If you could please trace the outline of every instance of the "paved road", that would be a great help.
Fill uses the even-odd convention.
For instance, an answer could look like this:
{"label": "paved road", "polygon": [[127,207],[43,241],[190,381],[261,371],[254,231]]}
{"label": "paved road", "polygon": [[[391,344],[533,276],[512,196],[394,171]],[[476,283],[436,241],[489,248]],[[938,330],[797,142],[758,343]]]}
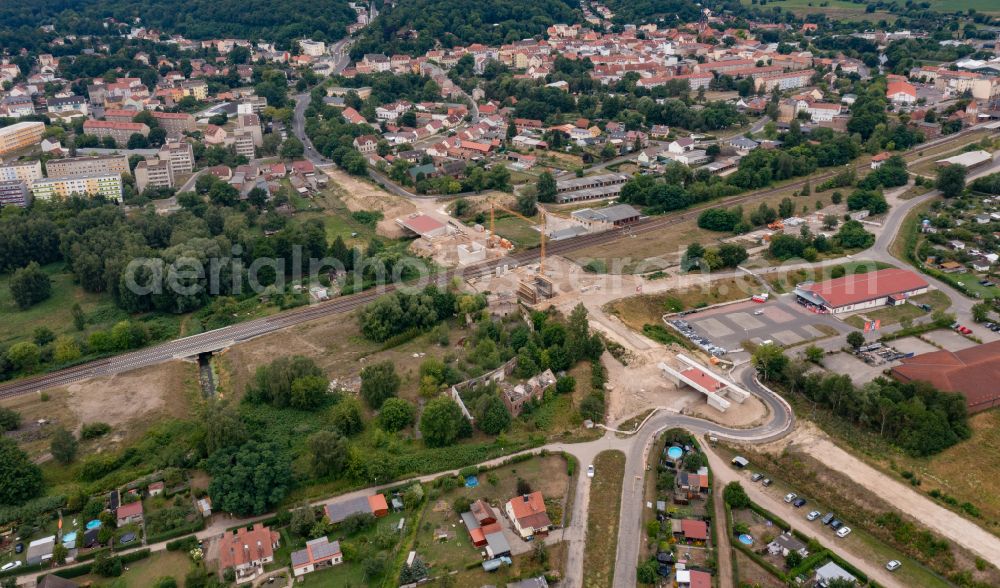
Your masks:
{"label": "paved road", "polygon": [[662,411],[648,421],[632,439],[626,450],[626,463],[622,497],[614,581],[615,588],[633,588],[636,584],[636,569],[641,542],[643,538],[642,519],[644,506],[643,495],[643,482],[649,449],[659,433],[671,428],[683,428],[698,436],[707,434],[742,442],[763,442],[775,440],[787,434],[795,423],[793,413],[786,401],[756,380],[753,369],[748,363],[736,370],[735,376],[741,386],[752,393],[765,403],[771,416],[766,424],[751,429],[729,429],[699,418]]}

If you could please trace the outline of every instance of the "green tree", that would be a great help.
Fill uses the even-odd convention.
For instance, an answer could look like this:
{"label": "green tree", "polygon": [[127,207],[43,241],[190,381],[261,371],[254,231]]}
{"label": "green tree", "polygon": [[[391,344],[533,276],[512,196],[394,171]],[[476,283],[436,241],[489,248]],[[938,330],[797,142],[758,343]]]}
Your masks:
{"label": "green tree", "polygon": [[654,585],[657,581],[657,564],[655,560],[648,560],[637,567],[637,581],[643,584]]}
{"label": "green tree", "polygon": [[936,186],[942,193],[945,198],[951,198],[959,195],[964,191],[967,170],[964,166],[957,164],[952,164],[938,169]]}
{"label": "green tree", "polygon": [[74,461],[78,450],[78,442],[72,433],[64,428],[60,427],[54,431],[50,445],[50,450],[54,458],[60,463],[65,465]]}
{"label": "green tree", "polygon": [[485,395],[479,402],[477,406],[476,417],[476,426],[485,433],[492,435],[497,435],[506,429],[509,425],[511,421],[511,416],[506,406],[500,398],[498,394],[490,393]]}
{"label": "green tree", "polygon": [[216,510],[242,516],[262,514],[274,508],[285,496],[292,475],[289,457],[277,444],[249,441],[238,448],[228,448],[218,451],[209,458],[207,468],[212,477],[209,492]]}
{"label": "green tree", "polygon": [[75,338],[67,335],[62,335],[55,340],[53,354],[53,361],[58,364],[68,363],[79,359],[81,355],[80,347]]}
{"label": "green tree", "polygon": [[754,352],[752,358],[753,364],[764,381],[768,381],[781,378],[784,370],[788,363],[788,359],[783,353],[781,347],[771,344],[766,344],[758,346]]}
{"label": "green tree", "polygon": [[75,303],[71,310],[74,326],[79,331],[83,331],[86,325],[86,317],[79,303]]}
{"label": "green tree", "polygon": [[852,348],[857,349],[865,344],[865,337],[863,333],[859,331],[853,331],[847,335],[846,340],[847,342]]}
{"label": "green tree", "polygon": [[983,302],[979,302],[972,306],[971,311],[973,318],[975,322],[984,322],[988,320],[991,307],[989,303]]}
{"label": "green tree", "polygon": [[35,370],[39,363],[41,358],[41,350],[35,343],[27,342],[19,342],[10,347],[7,352],[7,360],[15,370],[20,372],[29,373]]}
{"label": "green tree", "polygon": [[206,405],[201,421],[203,426],[205,450],[209,456],[224,448],[236,447],[247,441],[249,437],[246,427],[237,410],[223,401],[213,401]]}
{"label": "green tree", "polygon": [[360,393],[370,408],[378,410],[386,400],[396,395],[401,383],[400,377],[396,374],[394,364],[390,361],[385,361],[364,367],[361,372],[361,382]]}
{"label": "green tree", "polygon": [[555,202],[557,191],[557,184],[553,175],[550,172],[546,171],[540,175],[536,185],[537,189],[537,198],[539,202],[548,203]]}
{"label": "green tree", "polygon": [[42,495],[43,485],[42,473],[39,467],[32,462],[25,452],[21,450],[13,440],[7,437],[0,437],[0,505],[7,506],[16,506]]}
{"label": "green tree", "polygon": [[517,198],[517,211],[521,214],[527,217],[533,217],[537,212],[537,199],[533,190],[525,189]]}
{"label": "green tree", "polygon": [[298,159],[304,156],[304,147],[301,141],[297,138],[293,136],[289,136],[282,144],[280,148],[280,154],[282,158],[289,159]]}
{"label": "green tree", "polygon": [[379,415],[379,422],[381,427],[385,430],[391,432],[399,431],[413,424],[415,416],[415,407],[409,402],[400,398],[389,398],[382,405]]}
{"label": "green tree", "polygon": [[9,281],[9,289],[14,300],[20,309],[24,310],[44,300],[48,299],[51,295],[51,282],[49,276],[41,268],[37,262],[32,261],[27,266],[15,271]]}
{"label": "green tree", "polygon": [[805,356],[807,360],[813,363],[820,364],[824,356],[824,352],[823,349],[815,345],[809,345],[804,351]]}
{"label": "green tree", "polygon": [[311,375],[295,379],[292,383],[290,402],[290,407],[307,410],[317,408],[322,405],[327,396],[329,381],[325,376]]}
{"label": "green tree", "polygon": [[737,480],[729,483],[724,487],[723,496],[726,503],[732,508],[747,508],[750,504],[750,500],[741,484]]}
{"label": "green tree", "polygon": [[363,430],[364,424],[360,402],[353,398],[347,398],[338,403],[331,416],[331,421],[334,427],[344,435],[349,436],[355,435]]}
{"label": "green tree", "polygon": [[346,437],[335,431],[318,431],[310,436],[307,440],[307,446],[309,451],[312,470],[317,477],[325,477],[329,475],[343,473],[347,467],[349,456],[349,443]]}
{"label": "green tree", "polygon": [[796,568],[802,562],[802,558],[801,554],[797,551],[791,551],[785,558],[785,568],[790,570]]}
{"label": "green tree", "polygon": [[461,431],[468,423],[457,403],[445,396],[440,396],[427,403],[420,421],[420,429],[426,444],[432,447],[443,447],[451,444],[458,438]]}
{"label": "green tree", "polygon": [[5,407],[0,407],[0,432],[12,431],[17,429],[20,427],[21,419],[21,414],[12,409]]}

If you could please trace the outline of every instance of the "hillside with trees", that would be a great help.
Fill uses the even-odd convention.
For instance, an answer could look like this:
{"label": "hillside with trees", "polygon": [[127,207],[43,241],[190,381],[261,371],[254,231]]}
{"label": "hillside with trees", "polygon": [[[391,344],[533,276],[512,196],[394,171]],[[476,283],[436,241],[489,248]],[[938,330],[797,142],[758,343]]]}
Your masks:
{"label": "hillside with trees", "polygon": [[168,34],[180,34],[193,39],[233,37],[271,41],[288,48],[294,39],[309,37],[317,40],[334,41],[346,35],[346,26],[355,21],[356,15],[345,0],[317,0],[304,4],[287,0],[84,0],[41,0],[31,3],[0,3],[0,21],[9,29],[36,29],[39,25],[52,24],[60,35],[69,33],[99,35],[108,34],[104,24],[107,19],[132,24],[136,18],[142,19],[138,25],[161,30]]}
{"label": "hillside with trees", "polygon": [[543,34],[550,25],[557,23],[572,23],[580,21],[580,15],[575,9],[577,3],[570,0],[503,0],[488,2],[473,0],[404,0],[382,14],[365,29],[351,51],[356,58],[368,53],[400,54],[422,54],[440,44],[447,48],[475,43],[496,46]]}

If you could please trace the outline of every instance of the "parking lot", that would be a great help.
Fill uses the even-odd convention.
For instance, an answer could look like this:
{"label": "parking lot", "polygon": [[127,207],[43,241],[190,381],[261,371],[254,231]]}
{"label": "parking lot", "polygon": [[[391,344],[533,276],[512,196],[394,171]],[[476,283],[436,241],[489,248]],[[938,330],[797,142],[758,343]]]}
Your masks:
{"label": "parking lot", "polygon": [[747,301],[691,314],[678,318],[687,323],[697,336],[715,346],[728,350],[740,348],[745,340],[756,344],[770,340],[775,344],[788,347],[827,336],[818,326],[826,325],[838,333],[845,334],[853,329],[832,316],[813,313],[794,303],[790,295],[772,297],[762,304]]}

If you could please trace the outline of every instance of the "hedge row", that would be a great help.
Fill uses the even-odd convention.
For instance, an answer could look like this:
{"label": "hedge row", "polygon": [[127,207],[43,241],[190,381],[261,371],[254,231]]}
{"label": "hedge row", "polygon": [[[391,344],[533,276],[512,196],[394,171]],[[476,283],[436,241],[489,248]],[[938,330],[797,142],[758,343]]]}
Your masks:
{"label": "hedge row", "polygon": [[190,534],[204,529],[205,525],[205,520],[199,516],[199,519],[186,526],[167,531],[153,535],[146,536],[146,544],[152,544],[157,543]]}
{"label": "hedge row", "polygon": [[166,547],[167,551],[187,551],[194,548],[198,543],[198,538],[194,535],[190,535],[188,536],[167,542]]}
{"label": "hedge row", "polygon": [[[76,578],[87,574],[91,572],[93,567],[93,562],[61,569],[54,572],[52,574],[65,579]],[[129,552],[116,556],[123,564],[134,562],[149,557],[151,553],[148,548],[138,550]],[[27,570],[21,570],[22,573]]]}
{"label": "hedge row", "polygon": [[103,547],[101,548],[95,549],[87,553],[80,555],[76,556],[76,561],[80,562],[89,560],[93,559],[98,555],[102,553],[110,552],[110,547]]}

